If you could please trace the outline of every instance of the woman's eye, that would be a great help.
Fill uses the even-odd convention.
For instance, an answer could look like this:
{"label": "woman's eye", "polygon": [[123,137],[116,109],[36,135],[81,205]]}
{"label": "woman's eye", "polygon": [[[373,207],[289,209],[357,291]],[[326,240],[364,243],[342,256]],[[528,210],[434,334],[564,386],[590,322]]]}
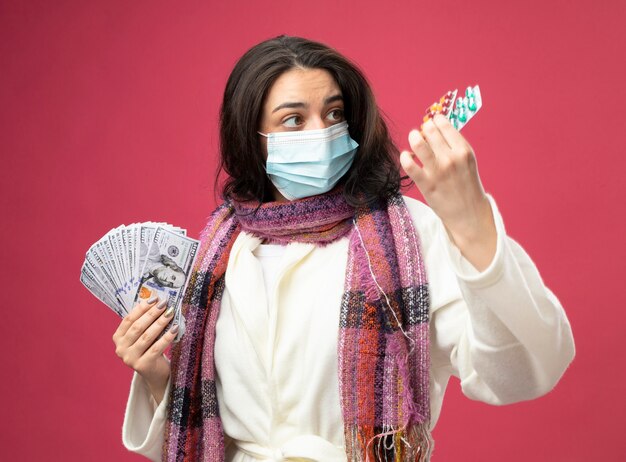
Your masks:
{"label": "woman's eye", "polygon": [[288,118],[283,121],[283,125],[287,127],[296,127],[300,124],[301,120],[300,116],[293,116]]}
{"label": "woman's eye", "polygon": [[343,119],[343,110],[339,109],[335,109],[329,113],[329,117],[334,121],[338,121]]}

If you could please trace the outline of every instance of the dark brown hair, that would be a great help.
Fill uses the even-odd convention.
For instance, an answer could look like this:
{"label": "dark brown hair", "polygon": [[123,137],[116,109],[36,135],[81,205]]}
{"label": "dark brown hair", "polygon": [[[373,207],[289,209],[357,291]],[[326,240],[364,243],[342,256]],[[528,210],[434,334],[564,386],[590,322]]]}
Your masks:
{"label": "dark brown hair", "polygon": [[342,180],[346,199],[353,205],[378,199],[399,191],[400,179],[397,162],[399,152],[391,139],[368,82],[358,67],[333,49],[323,44],[298,37],[282,35],[258,44],[246,52],[236,64],[227,82],[220,114],[220,160],[218,176],[222,170],[228,175],[222,189],[222,197],[263,202],[272,200],[270,183],[265,171],[263,148],[258,133],[265,99],[272,85],[281,74],[296,67],[327,70],[333,77],[343,93],[345,118],[348,123],[350,135],[359,145],[353,164]]}

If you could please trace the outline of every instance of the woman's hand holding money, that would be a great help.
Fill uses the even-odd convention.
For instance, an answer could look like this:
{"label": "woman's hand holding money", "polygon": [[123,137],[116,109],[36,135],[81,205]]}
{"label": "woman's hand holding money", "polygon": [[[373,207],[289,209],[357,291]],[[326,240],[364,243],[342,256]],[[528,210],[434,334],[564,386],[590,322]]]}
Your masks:
{"label": "woman's hand holding money", "polygon": [[174,313],[174,307],[164,310],[167,301],[158,302],[157,296],[152,299],[138,303],[122,321],[113,336],[113,341],[116,347],[116,355],[121,358],[124,363],[142,376],[147,383],[156,402],[161,403],[170,374],[170,365],[163,353],[175,338],[179,326],[174,326],[160,338],[156,340],[171,320]]}

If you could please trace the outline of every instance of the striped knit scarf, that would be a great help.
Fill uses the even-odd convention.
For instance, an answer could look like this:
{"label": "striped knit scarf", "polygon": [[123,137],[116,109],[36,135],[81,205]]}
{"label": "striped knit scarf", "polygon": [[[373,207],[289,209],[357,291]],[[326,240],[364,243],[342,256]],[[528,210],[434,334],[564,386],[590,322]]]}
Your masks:
{"label": "striped knit scarf", "polygon": [[201,235],[201,247],[183,302],[187,330],[172,352],[172,384],[169,397],[163,461],[224,461],[224,438],[216,392],[214,352],[215,336],[229,253],[238,234],[242,230],[275,242],[308,242],[324,245],[348,235],[350,240],[344,292],[341,302],[338,347],[339,391],[343,418],[347,460],[351,462],[362,461],[428,462],[431,451],[431,440],[429,430],[429,303],[428,288],[419,240],[402,197],[397,195],[373,205],[354,209],[347,204],[341,191],[336,190],[326,194],[289,202],[264,203],[258,210],[245,204],[224,203],[214,211]]}

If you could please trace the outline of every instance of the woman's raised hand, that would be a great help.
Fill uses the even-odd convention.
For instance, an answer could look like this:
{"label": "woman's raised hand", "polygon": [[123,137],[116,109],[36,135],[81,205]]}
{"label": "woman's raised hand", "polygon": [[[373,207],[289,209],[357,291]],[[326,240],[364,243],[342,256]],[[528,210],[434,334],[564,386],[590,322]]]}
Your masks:
{"label": "woman's raised hand", "polygon": [[165,310],[166,301],[158,301],[157,296],[152,299],[138,303],[122,321],[113,336],[113,341],[116,347],[115,351],[125,364],[133,369],[142,376],[147,383],[156,402],[161,403],[170,374],[170,365],[163,353],[175,338],[178,331],[178,326],[174,326],[160,338],[156,340],[171,320],[174,313],[174,307]]}
{"label": "woman's raised hand", "polygon": [[482,186],[478,173],[474,151],[465,139],[442,114],[438,114],[423,125],[422,134],[417,130],[412,130],[408,137],[412,152],[402,151],[399,161],[405,171],[418,187],[427,203],[440,218],[453,242],[458,246],[462,253],[479,271],[485,269],[492,260],[496,250],[496,230],[490,204]]}

